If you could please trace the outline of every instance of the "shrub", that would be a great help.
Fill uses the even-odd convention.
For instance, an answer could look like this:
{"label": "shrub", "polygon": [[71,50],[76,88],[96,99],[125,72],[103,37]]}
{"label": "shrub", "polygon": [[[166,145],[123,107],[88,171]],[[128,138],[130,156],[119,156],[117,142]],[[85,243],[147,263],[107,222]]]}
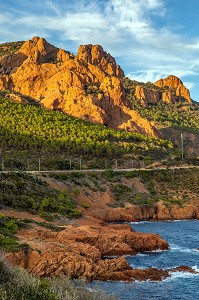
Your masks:
{"label": "shrub", "polygon": [[85,203],[82,203],[81,205],[83,208],[88,209],[89,207],[89,205]]}
{"label": "shrub", "polygon": [[57,212],[70,218],[76,218],[81,216],[81,212],[78,211],[75,207],[75,206],[74,202],[70,199],[68,194],[66,193],[60,193],[57,198],[45,198],[41,201],[39,209],[40,213],[55,213]]}
{"label": "shrub", "polygon": [[16,267],[12,267],[7,263],[5,261],[3,256],[1,254],[0,261],[0,300],[114,300],[114,297],[105,295],[103,292],[93,292],[89,291],[86,287],[85,281],[79,281],[74,282],[70,281],[68,277],[62,277],[51,279],[39,279],[34,276],[29,274],[26,270]]}

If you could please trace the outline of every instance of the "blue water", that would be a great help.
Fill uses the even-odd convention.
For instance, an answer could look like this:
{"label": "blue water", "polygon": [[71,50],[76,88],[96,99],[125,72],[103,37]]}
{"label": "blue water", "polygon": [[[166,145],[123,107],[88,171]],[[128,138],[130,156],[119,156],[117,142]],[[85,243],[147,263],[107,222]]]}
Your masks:
{"label": "blue water", "polygon": [[[139,232],[148,232],[160,234],[170,245],[171,250],[151,253],[142,253],[135,256],[131,256],[127,257],[129,264],[133,267],[145,268],[150,267],[155,267],[160,269],[164,269],[184,265],[192,267],[199,271],[199,251],[195,251],[199,246],[199,220],[192,220],[190,221],[158,222],[144,222],[131,224],[134,229]],[[154,299],[169,300],[195,300],[199,299],[199,275],[196,275],[188,273],[176,272],[178,273],[173,273],[171,277],[161,282],[134,282],[130,283],[120,282],[98,282],[98,285],[109,294],[115,294],[119,300],[150,300]]]}

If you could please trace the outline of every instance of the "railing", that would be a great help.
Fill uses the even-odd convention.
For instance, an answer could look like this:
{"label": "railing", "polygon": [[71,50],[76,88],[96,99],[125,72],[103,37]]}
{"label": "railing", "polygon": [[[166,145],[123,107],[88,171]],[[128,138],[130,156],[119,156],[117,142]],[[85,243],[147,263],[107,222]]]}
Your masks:
{"label": "railing", "polygon": [[89,170],[96,169],[94,170],[121,169],[136,169],[143,168],[148,164],[143,160],[131,160],[117,159],[111,160],[105,159],[101,159],[88,160],[80,158],[79,159],[75,158],[75,159],[71,158],[67,159],[59,158],[54,159],[44,158],[16,158],[0,157],[0,171],[49,171],[56,170],[54,171],[72,170]]}

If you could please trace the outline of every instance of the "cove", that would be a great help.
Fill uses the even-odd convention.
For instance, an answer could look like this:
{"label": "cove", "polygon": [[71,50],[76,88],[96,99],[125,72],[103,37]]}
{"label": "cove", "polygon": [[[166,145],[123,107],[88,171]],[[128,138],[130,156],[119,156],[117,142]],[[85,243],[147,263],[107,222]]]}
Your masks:
{"label": "cove", "polygon": [[[146,232],[157,233],[168,242],[170,246],[170,250],[166,251],[161,251],[149,253],[141,253],[135,256],[127,256],[129,264],[133,267],[143,268],[153,267],[161,269],[165,269],[183,265],[191,267],[197,270],[199,269],[199,251],[197,250],[199,247],[199,220],[183,220],[181,221],[170,221],[148,222],[131,223],[132,228],[139,232]],[[158,299],[165,300],[185,300],[199,299],[199,275],[180,272],[172,274],[170,278],[160,282],[132,282],[128,283],[124,282],[98,282],[97,285],[108,293],[116,295],[118,300],[130,300],[134,299],[139,300],[154,300]],[[95,286],[97,282],[90,284]]]}

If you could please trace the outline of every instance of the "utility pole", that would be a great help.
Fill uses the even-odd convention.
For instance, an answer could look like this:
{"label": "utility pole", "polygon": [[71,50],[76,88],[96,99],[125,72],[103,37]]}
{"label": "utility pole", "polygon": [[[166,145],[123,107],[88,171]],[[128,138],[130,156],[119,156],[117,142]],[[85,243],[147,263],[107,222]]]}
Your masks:
{"label": "utility pole", "polygon": [[183,134],[181,134],[181,155],[182,161],[184,158],[184,147]]}
{"label": "utility pole", "polygon": [[69,168],[71,171],[72,167],[72,160],[70,158],[69,163]]}
{"label": "utility pole", "polygon": [[117,158],[115,161],[115,168],[117,171],[118,167]]}
{"label": "utility pole", "polygon": [[41,170],[41,159],[39,157],[39,173]]}
{"label": "utility pole", "polygon": [[2,158],[2,171],[4,171],[4,158]]}
{"label": "utility pole", "polygon": [[105,160],[105,171],[107,168],[107,160]]}
{"label": "utility pole", "polygon": [[80,158],[80,171],[82,168],[82,162]]}
{"label": "utility pole", "polygon": [[29,163],[29,159],[27,159],[27,169],[29,172],[30,167]]}

